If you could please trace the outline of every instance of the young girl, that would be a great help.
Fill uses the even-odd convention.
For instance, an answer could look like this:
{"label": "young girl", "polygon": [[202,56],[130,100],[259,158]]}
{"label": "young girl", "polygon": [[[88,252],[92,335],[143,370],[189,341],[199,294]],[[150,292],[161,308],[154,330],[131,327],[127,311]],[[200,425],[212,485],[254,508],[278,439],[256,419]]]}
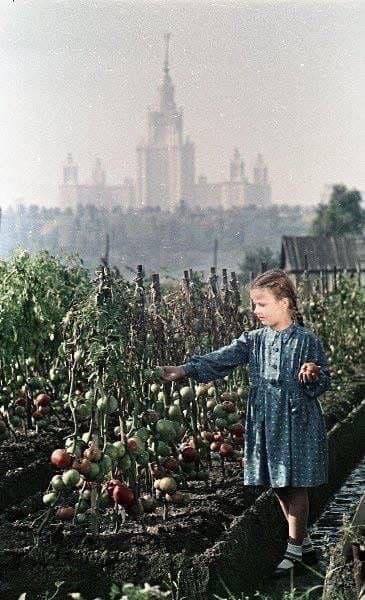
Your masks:
{"label": "young girl", "polygon": [[328,481],[328,451],[325,421],[318,397],[330,387],[330,371],[321,340],[312,332],[304,327],[302,317],[298,309],[296,291],[292,282],[283,270],[268,270],[256,277],[249,286],[251,299],[255,305],[254,312],[264,327],[243,333],[230,344],[205,355],[193,355],[188,362],[180,366],[163,366],[163,380],[175,381],[189,377],[204,383],[226,377],[237,365],[248,364],[250,386],[247,405],[246,421],[244,485],[272,486],[289,526],[289,538],[284,558],[275,570],[277,574],[286,573],[306,555],[314,552],[307,530],[307,523],[309,508],[307,488],[323,484]]}

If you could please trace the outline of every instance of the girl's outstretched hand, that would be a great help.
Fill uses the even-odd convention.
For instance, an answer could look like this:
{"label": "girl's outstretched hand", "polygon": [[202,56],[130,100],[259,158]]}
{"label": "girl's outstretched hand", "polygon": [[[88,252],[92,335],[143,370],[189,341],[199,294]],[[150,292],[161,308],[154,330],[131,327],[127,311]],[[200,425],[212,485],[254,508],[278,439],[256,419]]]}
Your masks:
{"label": "girl's outstretched hand", "polygon": [[164,366],[160,367],[163,371],[161,376],[162,380],[169,382],[174,381],[178,381],[178,380],[186,378],[186,374],[184,368],[180,366]]}
{"label": "girl's outstretched hand", "polygon": [[300,382],[303,383],[314,381],[319,377],[320,371],[320,367],[314,363],[312,362],[307,362],[302,365],[298,376]]}

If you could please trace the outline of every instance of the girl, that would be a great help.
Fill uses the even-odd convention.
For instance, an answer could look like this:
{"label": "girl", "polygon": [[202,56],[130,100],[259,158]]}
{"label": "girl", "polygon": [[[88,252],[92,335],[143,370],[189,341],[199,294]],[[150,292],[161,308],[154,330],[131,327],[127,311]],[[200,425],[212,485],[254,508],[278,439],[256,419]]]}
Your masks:
{"label": "girl", "polygon": [[325,421],[318,397],[330,387],[330,371],[321,340],[312,332],[304,327],[302,316],[298,309],[296,291],[292,282],[285,272],[275,268],[259,275],[249,285],[250,297],[255,306],[254,312],[264,327],[243,333],[230,344],[205,355],[194,355],[184,365],[162,367],[164,381],[175,381],[189,377],[204,383],[227,376],[237,365],[248,364],[250,386],[247,405],[246,421],[244,485],[272,486],[289,526],[289,538],[284,558],[275,570],[277,574],[286,573],[305,556],[314,552],[307,530],[307,523],[309,508],[307,488],[323,484],[328,481],[328,451]]}

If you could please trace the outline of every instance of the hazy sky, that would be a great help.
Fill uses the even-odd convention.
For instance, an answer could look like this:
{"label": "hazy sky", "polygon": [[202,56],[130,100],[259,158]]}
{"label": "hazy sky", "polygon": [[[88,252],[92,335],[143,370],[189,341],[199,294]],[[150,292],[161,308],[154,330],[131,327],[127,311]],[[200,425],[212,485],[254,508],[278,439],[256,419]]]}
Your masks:
{"label": "hazy sky", "polygon": [[175,87],[177,105],[184,107],[185,131],[196,144],[197,174],[206,174],[211,182],[228,178],[228,164],[235,146],[241,150],[250,178],[256,154],[261,151],[268,164],[275,202],[316,204],[319,200],[325,183],[340,182],[365,191],[365,1],[299,2],[214,2],[123,2],[112,0],[0,0],[0,204],[15,203],[21,196],[27,204],[36,201],[48,204],[56,201],[63,159],[70,150],[80,165],[80,180],[88,181],[96,154],[103,159],[109,183],[121,182],[125,176],[135,177],[137,144],[145,134],[147,105],[154,106],[161,77],[164,48],[163,33],[170,30],[170,71]]}

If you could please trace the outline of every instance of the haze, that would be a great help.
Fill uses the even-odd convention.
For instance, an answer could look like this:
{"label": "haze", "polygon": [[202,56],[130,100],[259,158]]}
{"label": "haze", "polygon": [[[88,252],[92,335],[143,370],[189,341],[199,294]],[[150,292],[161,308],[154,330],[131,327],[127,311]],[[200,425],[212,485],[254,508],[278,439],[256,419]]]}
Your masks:
{"label": "haze", "polygon": [[325,184],[342,182],[350,188],[365,189],[364,159],[365,155],[364,99],[365,95],[365,2],[229,2],[155,3],[104,1],[0,0],[0,84],[1,94],[0,179],[0,204],[35,203],[49,205],[56,203],[62,164],[68,151],[72,152],[80,167],[80,181],[87,181],[96,155],[100,156],[106,169],[109,183],[119,183],[127,176],[136,177],[136,146],[145,134],[147,107],[155,104],[162,75],[165,31],[171,32],[170,67],[178,106],[183,106],[185,131],[196,144],[197,176],[204,173],[211,182],[228,178],[228,164],[235,146],[239,148],[250,176],[257,153],[262,153],[268,166],[274,202],[312,205],[318,203]]}

